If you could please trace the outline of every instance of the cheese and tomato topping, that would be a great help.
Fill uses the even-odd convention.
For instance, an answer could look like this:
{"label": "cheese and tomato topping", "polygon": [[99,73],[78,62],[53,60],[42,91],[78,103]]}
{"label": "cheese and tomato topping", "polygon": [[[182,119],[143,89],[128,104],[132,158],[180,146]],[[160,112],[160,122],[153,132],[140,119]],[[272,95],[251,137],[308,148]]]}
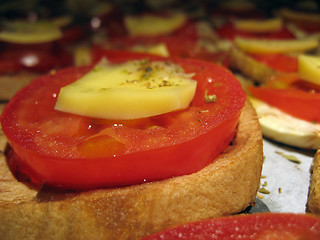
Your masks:
{"label": "cheese and tomato topping", "polygon": [[148,117],[162,114],[173,111],[184,109],[188,107],[194,96],[196,89],[197,82],[191,79],[192,74],[186,74],[182,68],[169,62],[157,61],[151,62],[147,59],[138,61],[130,61],[120,64],[108,64],[106,61],[102,61],[94,67],[92,71],[73,83],[62,88],[59,94],[55,109],[80,115],[99,118],[112,119],[134,119]]}
{"label": "cheese and tomato topping", "polygon": [[184,13],[180,12],[174,13],[162,16],[158,15],[146,14],[138,16],[128,16],[124,18],[125,25],[127,30],[131,36],[149,36],[164,35],[169,34],[176,30],[185,24],[187,17]]}
{"label": "cheese and tomato topping", "polygon": [[320,117],[320,86],[320,57],[299,54],[297,62],[297,71],[290,73],[278,73],[272,76],[270,80],[265,85],[258,87],[248,87],[250,93],[257,99],[251,98],[251,101],[257,112],[264,136],[289,145],[304,148],[317,149],[320,145]]}
{"label": "cheese and tomato topping", "polygon": [[[66,69],[37,79],[21,91],[8,103],[1,116],[1,125],[14,153],[10,159],[10,164],[14,164],[17,171],[27,175],[33,183],[41,185],[45,184],[61,188],[82,189],[121,186],[168,178],[196,172],[212,162],[216,156],[228,146],[235,134],[238,121],[245,102],[246,96],[240,84],[230,71],[223,67],[207,62],[191,59],[170,59],[147,55],[150,62],[146,62],[146,54],[129,52],[109,51],[105,56],[113,65],[105,66],[111,71],[126,72],[123,66],[130,66],[135,69],[134,65],[143,62],[143,68],[136,73],[136,77],[155,72],[158,65],[163,66],[170,62],[169,69],[180,72],[170,75],[171,80],[166,82],[160,80],[156,83],[139,84],[142,92],[155,91],[174,91],[179,96],[179,86],[166,86],[160,87],[159,84],[172,85],[180,83],[176,75],[185,76],[187,83],[192,75],[192,80],[197,82],[196,92],[190,104],[185,108],[154,116],[127,120],[115,119],[104,119],[54,110],[60,90],[75,83],[84,76],[93,74],[95,70],[104,71],[88,66]],[[140,89],[122,79],[133,91]],[[167,73],[159,73],[155,75],[167,76]],[[105,75],[117,76],[109,72]],[[136,93],[132,94],[133,98],[138,97]],[[167,93],[161,96],[166,99]],[[97,93],[94,89],[92,96]]]}

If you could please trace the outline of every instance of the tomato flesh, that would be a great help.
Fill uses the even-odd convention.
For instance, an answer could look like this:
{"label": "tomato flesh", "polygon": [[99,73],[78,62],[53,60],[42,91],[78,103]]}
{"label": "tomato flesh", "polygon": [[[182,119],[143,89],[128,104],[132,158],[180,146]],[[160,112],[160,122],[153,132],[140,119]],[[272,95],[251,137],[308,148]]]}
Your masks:
{"label": "tomato flesh", "polygon": [[[30,85],[17,94],[6,107],[1,117],[2,128],[8,139],[14,154],[10,154],[9,164],[20,167],[19,171],[26,173],[35,184],[44,184],[63,188],[82,189],[119,186],[163,179],[196,172],[211,162],[222,151],[226,148],[234,136],[236,127],[245,99],[245,95],[240,85],[229,70],[217,65],[195,60],[183,59],[167,59],[149,55],[149,60],[172,61],[182,67],[188,73],[196,73],[194,79],[198,81],[196,95],[189,108],[183,110],[143,119],[120,121],[115,121],[91,118],[57,111],[53,110],[60,88],[74,81],[89,71],[92,66],[62,70],[53,75],[47,75],[36,80]],[[125,53],[112,51],[105,53],[110,62],[121,62],[133,59],[144,59],[147,54]],[[218,101],[214,103],[205,103],[204,94],[216,94]]]}
{"label": "tomato flesh", "polygon": [[145,240],[151,240],[164,239],[169,240],[178,239],[191,240],[204,239],[208,240],[212,239],[231,240],[252,240],[250,239],[261,240],[302,239],[309,240],[320,239],[320,218],[311,215],[303,214],[279,213],[264,213],[262,214],[239,215],[206,220],[193,223],[189,223],[159,232],[142,239]]}

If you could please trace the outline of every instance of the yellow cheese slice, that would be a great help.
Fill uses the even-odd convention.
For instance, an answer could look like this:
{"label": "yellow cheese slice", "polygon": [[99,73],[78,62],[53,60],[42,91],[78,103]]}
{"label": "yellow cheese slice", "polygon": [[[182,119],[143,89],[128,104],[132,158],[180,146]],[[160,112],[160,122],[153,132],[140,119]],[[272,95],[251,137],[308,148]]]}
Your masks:
{"label": "yellow cheese slice", "polygon": [[237,30],[239,30],[247,32],[259,33],[274,32],[280,30],[282,27],[282,20],[279,18],[274,18],[276,19],[258,20],[245,20],[239,19],[234,21],[234,25]]}
{"label": "yellow cheese slice", "polygon": [[141,35],[144,36],[148,36],[165,35],[170,33],[174,31],[183,25],[187,21],[187,17],[184,13],[178,12],[177,13],[171,14],[167,16],[160,16],[149,14],[138,16],[128,16],[124,18],[125,25],[130,35],[135,36]]}
{"label": "yellow cheese slice", "polygon": [[246,52],[253,53],[271,54],[282,53],[297,52],[301,52],[314,49],[318,46],[318,39],[300,39],[280,40],[258,39],[251,39],[247,38],[237,37],[235,40],[235,44],[241,49]]}
{"label": "yellow cheese slice", "polygon": [[84,76],[71,84],[66,86],[61,89],[54,109],[62,111],[91,117],[109,119],[134,119],[148,117],[186,108],[188,107],[194,96],[196,89],[197,82],[191,79],[194,74],[186,74],[180,66],[171,63],[158,61],[151,62],[146,59],[138,61],[130,61],[120,64],[109,64],[105,61],[100,62],[94,69]]}
{"label": "yellow cheese slice", "polygon": [[169,57],[169,52],[166,46],[167,45],[163,43],[159,43],[159,44],[148,46],[140,45],[136,45],[131,48],[131,50],[137,52],[141,52],[148,53],[165,57]]}
{"label": "yellow cheese slice", "polygon": [[62,37],[62,33],[59,27],[53,23],[45,21],[32,22],[16,21],[11,22],[5,22],[3,30],[0,33],[0,40],[2,41],[21,44],[34,44],[53,41],[58,39]]}
{"label": "yellow cheese slice", "polygon": [[302,79],[312,83],[320,85],[320,57],[318,56],[312,56],[304,55],[300,55],[298,58],[298,69],[299,77]]}

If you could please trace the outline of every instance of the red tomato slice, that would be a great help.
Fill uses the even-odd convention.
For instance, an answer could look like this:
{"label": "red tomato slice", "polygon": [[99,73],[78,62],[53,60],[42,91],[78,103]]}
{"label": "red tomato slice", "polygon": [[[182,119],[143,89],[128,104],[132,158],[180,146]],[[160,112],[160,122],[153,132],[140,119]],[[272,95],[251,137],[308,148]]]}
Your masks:
{"label": "red tomato slice", "polygon": [[275,32],[269,33],[251,33],[243,31],[237,30],[232,23],[229,22],[216,30],[219,36],[226,39],[233,41],[235,37],[257,38],[279,39],[291,39],[295,38],[293,34],[288,30],[286,28],[282,28],[281,30]]}
{"label": "red tomato slice", "polygon": [[197,39],[198,39],[199,36],[197,27],[197,23],[190,20],[187,20],[186,23],[174,31],[171,35],[174,36],[178,36],[187,39],[192,39],[190,38]]}
{"label": "red tomato slice", "polygon": [[38,72],[47,72],[52,69],[62,68],[71,65],[73,60],[69,53],[65,50],[59,44],[55,43],[47,43],[43,44],[29,44],[25,45],[21,44],[2,44],[0,52],[0,74],[12,73],[23,70],[28,70]]}
{"label": "red tomato slice", "polygon": [[320,24],[315,22],[296,21],[292,21],[298,28],[307,33],[311,34],[315,34],[320,32]]}
{"label": "red tomato slice", "polygon": [[79,25],[75,25],[75,26],[68,27],[64,29],[63,30],[63,34],[62,38],[58,40],[59,43],[64,44],[71,44],[81,40],[85,37],[85,31],[83,27]]}
{"label": "red tomato slice", "polygon": [[[193,58],[212,62],[221,64],[227,66],[229,62],[229,56],[228,52],[211,52],[207,51],[204,47],[200,46],[199,41],[200,38],[197,25],[197,22],[189,20],[177,29],[171,33],[166,35],[150,36],[128,36],[112,34],[110,39],[104,46],[100,47],[101,49],[98,51],[103,51],[103,48],[110,49],[115,49],[127,51],[131,51],[131,48],[137,45],[148,46],[163,43],[165,44],[171,57]],[[99,49],[99,45],[94,47]]]}
{"label": "red tomato slice", "polygon": [[297,58],[282,54],[250,54],[251,57],[275,70],[285,72],[297,72],[298,70],[298,60]]}
{"label": "red tomato slice", "polygon": [[189,223],[159,232],[144,238],[141,240],[161,240],[159,239],[174,240],[180,239],[189,240],[217,240],[249,240],[253,239],[258,240],[292,240],[297,239],[311,240],[320,239],[320,218],[311,215],[303,214],[277,213],[264,213],[262,214],[239,215],[206,220],[193,223]]}
{"label": "red tomato slice", "polygon": [[116,7],[112,7],[111,11],[94,16],[90,19],[90,29],[94,31],[98,31],[101,30],[105,32],[110,39],[121,37],[126,37],[127,35],[127,31],[125,26],[123,17],[123,13],[120,9]]}
{"label": "red tomato slice", "polygon": [[[1,117],[2,128],[8,139],[13,151],[9,160],[9,165],[18,167],[20,172],[27,174],[34,183],[66,188],[81,189],[126,185],[167,178],[195,172],[209,164],[230,142],[234,136],[238,119],[246,98],[241,86],[229,70],[218,65],[196,60],[156,57],[149,55],[124,52],[111,51],[105,53],[110,62],[121,62],[133,59],[145,59],[147,55],[150,60],[171,61],[181,66],[188,73],[195,73],[194,78],[198,83],[196,94],[190,106],[186,109],[144,119],[121,121],[111,121],[80,116],[53,110],[60,88],[74,81],[89,71],[92,67],[71,68],[37,79],[15,96],[6,107]],[[206,92],[210,95],[214,93],[217,97],[216,103],[208,103],[203,100]]]}
{"label": "red tomato slice", "polygon": [[158,36],[154,37],[140,36],[138,37],[126,37],[111,39],[110,44],[112,49],[126,50],[130,50],[133,46],[138,45],[148,46],[163,43],[165,44],[171,56],[182,57],[190,57],[194,53],[197,44],[197,40],[193,38],[187,38],[179,36]]}
{"label": "red tomato slice", "polygon": [[310,121],[320,122],[320,93],[313,90],[308,92],[303,90],[300,86],[300,88],[296,88],[293,86],[288,88],[282,89],[271,88],[265,87],[247,87],[252,96],[262,100],[269,104],[278,108],[294,116],[305,120]]}
{"label": "red tomato slice", "polygon": [[[158,44],[163,43],[165,44],[171,57],[193,58],[218,63],[224,66],[228,66],[229,56],[228,52],[216,52],[212,53],[203,48],[199,46],[198,42],[198,38],[190,38],[182,36],[176,36],[168,36],[146,37],[129,37],[115,38],[109,42],[107,48],[123,50],[130,51],[133,46],[138,45],[149,46]],[[101,47],[95,45],[96,51],[95,49],[96,54],[101,55],[99,52],[105,50]]]}

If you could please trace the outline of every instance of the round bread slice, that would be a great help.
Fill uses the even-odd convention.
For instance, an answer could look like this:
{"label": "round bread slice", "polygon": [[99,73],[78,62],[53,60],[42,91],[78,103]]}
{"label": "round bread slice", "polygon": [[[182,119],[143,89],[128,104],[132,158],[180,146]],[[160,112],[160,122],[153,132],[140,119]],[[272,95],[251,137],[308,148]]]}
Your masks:
{"label": "round bread slice", "polygon": [[[263,158],[262,134],[255,111],[248,101],[242,111],[236,137],[227,149],[209,165],[196,173],[148,183],[119,188],[100,189],[83,192],[58,192],[44,188],[40,190],[33,189],[26,183],[17,181],[7,167],[4,153],[0,158],[0,239],[4,240],[27,239],[96,239],[139,239],[154,232],[182,223],[237,213],[253,204],[260,182]],[[1,139],[1,147],[5,148],[5,138],[2,132]]]}
{"label": "round bread slice", "polygon": [[318,149],[314,157],[313,162],[311,169],[311,177],[309,191],[308,199],[307,204],[307,211],[320,216],[320,149]]}

